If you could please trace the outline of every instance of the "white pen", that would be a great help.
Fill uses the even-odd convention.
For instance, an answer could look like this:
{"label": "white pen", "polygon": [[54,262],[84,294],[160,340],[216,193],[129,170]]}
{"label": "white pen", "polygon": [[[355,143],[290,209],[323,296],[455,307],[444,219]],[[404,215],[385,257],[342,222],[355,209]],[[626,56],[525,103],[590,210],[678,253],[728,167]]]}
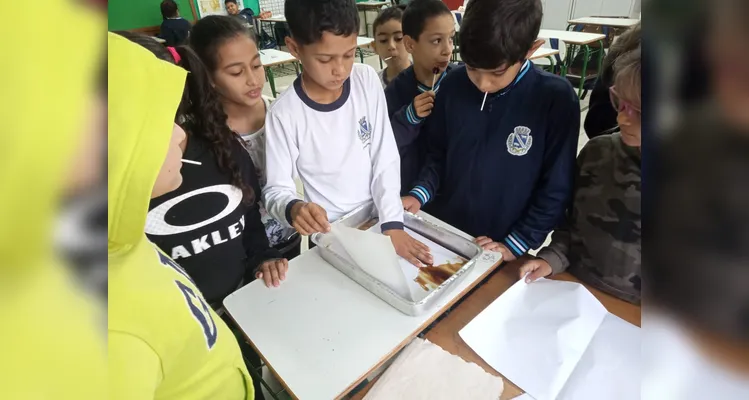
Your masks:
{"label": "white pen", "polygon": [[191,160],[184,159],[180,160],[184,163],[196,165],[202,165],[202,163],[200,162],[195,161]]}
{"label": "white pen", "polygon": [[483,111],[483,110],[485,103],[488,93],[489,92],[485,92],[485,95],[483,100],[482,103],[481,107],[481,111]]}

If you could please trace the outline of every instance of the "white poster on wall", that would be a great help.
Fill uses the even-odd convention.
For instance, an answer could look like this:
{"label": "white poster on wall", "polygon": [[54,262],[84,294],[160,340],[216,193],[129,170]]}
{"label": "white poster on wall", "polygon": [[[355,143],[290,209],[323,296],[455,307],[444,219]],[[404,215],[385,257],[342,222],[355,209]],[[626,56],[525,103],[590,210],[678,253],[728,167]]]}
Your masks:
{"label": "white poster on wall", "polygon": [[[199,17],[200,19],[209,15],[227,15],[226,6],[225,8],[224,0],[197,0]],[[243,0],[236,0],[239,10],[244,9]]]}

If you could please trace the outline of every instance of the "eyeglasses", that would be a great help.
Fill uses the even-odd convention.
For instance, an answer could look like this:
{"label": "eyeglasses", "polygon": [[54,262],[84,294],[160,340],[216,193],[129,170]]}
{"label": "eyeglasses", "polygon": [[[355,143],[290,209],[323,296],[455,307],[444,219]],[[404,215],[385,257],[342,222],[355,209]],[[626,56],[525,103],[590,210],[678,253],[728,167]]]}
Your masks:
{"label": "eyeglasses", "polygon": [[609,90],[610,99],[614,109],[619,112],[626,112],[631,115],[635,114],[640,115],[641,113],[641,109],[630,102],[621,99],[620,95],[619,95],[614,86],[611,86]]}

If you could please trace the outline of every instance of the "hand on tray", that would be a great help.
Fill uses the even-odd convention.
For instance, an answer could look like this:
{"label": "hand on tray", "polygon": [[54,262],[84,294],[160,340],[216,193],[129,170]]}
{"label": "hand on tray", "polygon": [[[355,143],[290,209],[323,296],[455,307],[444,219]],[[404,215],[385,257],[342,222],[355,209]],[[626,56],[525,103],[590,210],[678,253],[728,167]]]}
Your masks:
{"label": "hand on tray", "polygon": [[275,259],[271,260],[268,260],[262,263],[255,275],[256,279],[263,279],[266,287],[280,287],[281,281],[285,280],[286,273],[288,269],[288,263],[287,259]]}
{"label": "hand on tray", "polygon": [[293,205],[291,211],[292,226],[301,234],[307,236],[319,232],[325,233],[329,232],[331,228],[328,219],[326,211],[320,206],[314,203],[299,202]]}
{"label": "hand on tray", "polygon": [[502,258],[504,262],[508,262],[512,261],[516,259],[515,255],[502,243],[493,241],[490,237],[482,236],[475,239],[475,242],[485,250],[490,251],[499,252],[502,254]]}
{"label": "hand on tray", "polygon": [[397,254],[417,267],[423,267],[422,263],[428,265],[432,265],[433,261],[429,247],[407,234],[404,230],[397,229],[394,229],[383,232],[383,233],[391,238]]}
{"label": "hand on tray", "polygon": [[405,196],[403,196],[402,199],[403,206],[405,210],[414,214],[418,213],[421,207],[421,205],[419,201],[414,197],[409,195]]}

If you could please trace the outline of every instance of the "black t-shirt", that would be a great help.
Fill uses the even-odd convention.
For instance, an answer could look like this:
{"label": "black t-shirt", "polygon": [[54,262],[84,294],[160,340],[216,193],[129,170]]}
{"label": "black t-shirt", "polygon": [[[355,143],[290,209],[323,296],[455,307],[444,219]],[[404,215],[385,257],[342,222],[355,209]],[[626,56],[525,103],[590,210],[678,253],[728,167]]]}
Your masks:
{"label": "black t-shirt", "polygon": [[181,171],[184,181],[177,190],[151,200],[146,228],[148,238],[185,269],[210,303],[219,302],[236,289],[244,277],[246,282],[253,278],[255,268],[265,260],[282,257],[279,253],[269,246],[256,201],[261,193],[255,169],[249,155],[237,139],[233,151],[233,157],[240,169],[243,181],[253,189],[255,197],[252,203],[243,202],[241,190],[231,184],[231,178],[219,169],[217,160],[205,141],[196,137],[190,137],[184,155],[185,159],[201,162],[203,165],[183,164]]}

